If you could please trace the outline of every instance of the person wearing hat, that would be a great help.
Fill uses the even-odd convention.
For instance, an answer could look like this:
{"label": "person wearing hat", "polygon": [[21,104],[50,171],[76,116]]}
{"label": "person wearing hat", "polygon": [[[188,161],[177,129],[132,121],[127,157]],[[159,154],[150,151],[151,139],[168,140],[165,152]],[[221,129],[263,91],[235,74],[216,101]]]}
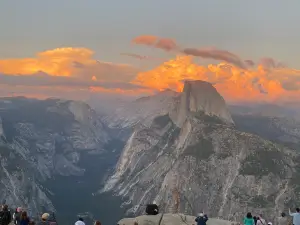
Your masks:
{"label": "person wearing hat", "polygon": [[50,224],[48,220],[50,216],[50,214],[48,213],[44,213],[43,215],[42,213],[41,219],[42,220],[38,222],[37,225],[49,225]]}
{"label": "person wearing hat", "polygon": [[197,219],[196,217],[195,222],[197,222],[197,225],[206,225],[206,223],[208,220],[208,218],[206,214],[205,216],[203,212],[201,213],[199,213]]}

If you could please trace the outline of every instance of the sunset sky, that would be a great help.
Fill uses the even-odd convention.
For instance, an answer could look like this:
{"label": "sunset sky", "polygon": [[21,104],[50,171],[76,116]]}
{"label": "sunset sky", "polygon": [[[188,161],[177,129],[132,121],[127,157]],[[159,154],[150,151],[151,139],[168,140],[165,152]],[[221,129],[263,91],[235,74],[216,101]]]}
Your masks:
{"label": "sunset sky", "polygon": [[84,99],[94,95],[107,94],[135,96],[149,94],[168,88],[179,91],[182,89],[182,79],[202,79],[213,83],[226,100],[235,102],[254,101],[300,101],[300,44],[300,28],[298,30],[300,1],[267,0],[263,1],[217,0],[203,1],[195,0],[183,1],[179,0],[127,1],[78,0],[52,1],[29,0],[27,1],[5,0],[0,2],[0,96],[19,95],[42,98],[49,97],[77,98]]}

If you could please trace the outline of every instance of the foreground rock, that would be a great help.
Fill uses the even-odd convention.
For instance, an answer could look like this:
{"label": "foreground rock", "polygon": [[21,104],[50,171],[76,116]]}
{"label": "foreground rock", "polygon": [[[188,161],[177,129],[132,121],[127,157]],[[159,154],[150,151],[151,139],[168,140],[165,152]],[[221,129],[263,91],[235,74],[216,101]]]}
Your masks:
{"label": "foreground rock", "polygon": [[[196,224],[195,219],[197,217],[181,214],[159,214],[155,216],[153,215],[144,215],[134,218],[125,218],[119,221],[117,225],[132,225],[136,222],[140,225],[183,225],[181,224],[188,225],[194,225]],[[208,220],[207,225],[228,225],[237,224],[230,221],[212,218]]]}

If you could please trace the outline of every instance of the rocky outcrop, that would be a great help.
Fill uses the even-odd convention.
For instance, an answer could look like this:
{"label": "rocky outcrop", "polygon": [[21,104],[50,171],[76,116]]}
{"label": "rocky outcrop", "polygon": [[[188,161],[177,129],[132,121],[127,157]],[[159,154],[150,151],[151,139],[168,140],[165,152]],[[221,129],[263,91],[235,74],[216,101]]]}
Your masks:
{"label": "rocky outcrop", "polygon": [[228,110],[224,99],[210,83],[203,81],[185,81],[184,87],[183,91],[180,96],[180,100],[177,106],[176,113],[174,116],[174,121],[177,126],[181,127],[187,117],[191,114],[203,113],[209,116],[215,116],[219,118],[226,123],[230,124],[234,123]]}
{"label": "rocky outcrop", "polygon": [[[134,218],[125,218],[121,220],[116,224],[121,225],[132,225],[136,222],[139,225],[180,225],[184,224],[189,225],[194,225],[196,224],[195,219],[197,217],[181,214],[160,214],[156,215],[144,215]],[[219,219],[211,218],[207,221],[207,225],[235,225],[238,223]]]}
{"label": "rocky outcrop", "polygon": [[129,198],[124,204],[129,204],[133,206],[128,212],[139,213],[143,212],[143,205],[154,200],[159,204],[162,212],[184,213],[193,215],[203,210],[213,217],[218,217],[228,220],[239,221],[249,210],[255,214],[262,213],[273,219],[290,205],[297,202],[300,191],[300,184],[298,180],[300,170],[299,163],[299,153],[266,140],[258,136],[241,131],[232,126],[232,120],[224,102],[219,99],[217,104],[208,101],[212,101],[217,98],[207,97],[205,101],[201,99],[201,92],[191,91],[197,85],[192,82],[185,92],[195,96],[184,95],[184,102],[180,101],[181,108],[184,113],[179,113],[179,120],[170,113],[154,118],[150,126],[137,126],[127,143],[120,158],[115,172],[108,180],[102,191],[114,191],[118,195]]}

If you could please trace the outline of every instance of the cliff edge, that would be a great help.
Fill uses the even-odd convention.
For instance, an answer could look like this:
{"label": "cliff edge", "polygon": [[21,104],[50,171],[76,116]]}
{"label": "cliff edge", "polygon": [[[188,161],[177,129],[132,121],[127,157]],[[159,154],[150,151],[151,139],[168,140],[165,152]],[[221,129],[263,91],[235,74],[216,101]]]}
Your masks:
{"label": "cliff edge", "polygon": [[[132,225],[136,222],[140,225],[180,225],[184,224],[189,225],[194,225],[196,224],[195,219],[197,217],[181,214],[159,214],[157,215],[145,215],[139,216],[135,218],[125,218],[121,220],[116,224],[121,225]],[[212,218],[207,221],[207,225],[228,225],[237,224],[237,223],[225,220],[218,219],[214,218]]]}

